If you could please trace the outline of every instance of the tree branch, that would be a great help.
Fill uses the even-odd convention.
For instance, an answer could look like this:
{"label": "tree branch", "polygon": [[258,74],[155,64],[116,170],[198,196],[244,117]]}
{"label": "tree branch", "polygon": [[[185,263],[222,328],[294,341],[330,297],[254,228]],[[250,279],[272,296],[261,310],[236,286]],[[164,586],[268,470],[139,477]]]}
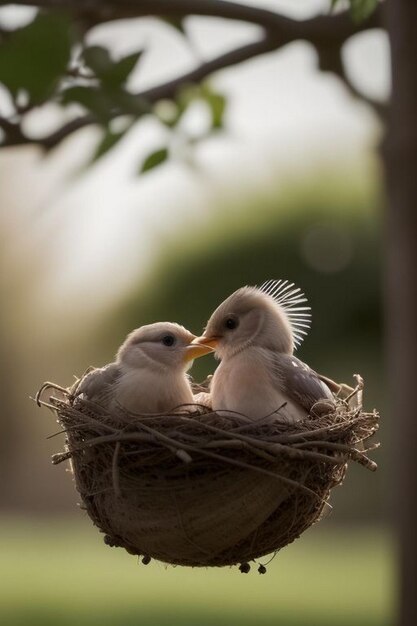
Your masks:
{"label": "tree branch", "polygon": [[312,39],[323,38],[329,41],[345,40],[356,33],[371,28],[382,27],[381,12],[381,6],[377,7],[370,17],[359,24],[355,23],[347,11],[333,15],[324,15],[301,21],[288,18],[277,13],[266,9],[224,0],[14,0],[13,4],[28,5],[57,10],[63,10],[76,15],[89,18],[95,16],[98,21],[106,21],[136,17],[153,16],[160,16],[182,17],[187,15],[216,17],[247,22],[261,26],[270,32],[281,36],[285,35],[292,40],[302,38]]}
{"label": "tree branch", "polygon": [[[186,14],[205,15],[248,21],[264,27],[264,36],[259,40],[223,54],[170,81],[136,94],[137,98],[142,98],[151,104],[163,99],[175,98],[178,89],[185,85],[200,82],[217,71],[277,49],[295,40],[307,40],[316,48],[321,69],[334,72],[343,80],[351,93],[365,101],[381,113],[383,105],[367,99],[355,89],[348,79],[341,61],[340,50],[344,42],[354,34],[368,28],[380,26],[380,9],[376,10],[370,18],[359,25],[354,23],[347,12],[332,16],[325,15],[302,21],[294,20],[264,9],[217,0],[105,0],[19,0],[14,4],[28,4],[53,9],[65,9],[93,23],[95,18],[106,21],[123,17],[135,17],[147,15],[164,15],[177,16]],[[89,114],[70,121],[55,132],[42,138],[31,138],[25,136],[18,125],[4,120],[0,124],[6,136],[2,146],[12,146],[24,143],[34,143],[48,150],[56,146],[69,135],[82,128],[98,122],[93,115]],[[125,113],[115,110],[113,118]]]}
{"label": "tree branch", "polygon": [[213,59],[203,63],[196,68],[170,81],[137,94],[138,97],[142,97],[149,102],[153,103],[161,99],[167,99],[175,97],[177,90],[184,85],[196,83],[201,81],[217,71],[240,63],[281,47],[285,42],[279,42],[275,39],[265,35],[260,41],[249,44],[223,54]]}
{"label": "tree branch", "polygon": [[384,103],[368,97],[366,96],[356,88],[348,77],[345,66],[342,59],[340,46],[332,46],[326,47],[320,46],[316,46],[316,50],[318,55],[319,68],[323,71],[329,71],[335,74],[340,78],[351,95],[355,98],[365,103],[373,109],[384,122],[387,114],[387,105]]}
{"label": "tree branch", "polygon": [[[192,70],[168,82],[135,94],[137,98],[141,98],[152,104],[162,99],[174,98],[178,89],[185,85],[199,82],[217,70],[222,69],[255,57],[277,47],[277,42],[265,36],[262,40],[243,46],[204,63]],[[96,119],[93,115],[89,114],[70,121],[58,130],[42,138],[26,138],[26,142],[38,144],[48,150],[57,145],[70,134],[84,127],[97,123]],[[2,145],[7,146],[19,145],[25,142],[13,132],[9,134],[8,130],[12,127],[14,132],[16,125],[4,120],[3,121],[6,126],[5,130],[7,138]],[[115,110],[113,118],[125,113]]]}

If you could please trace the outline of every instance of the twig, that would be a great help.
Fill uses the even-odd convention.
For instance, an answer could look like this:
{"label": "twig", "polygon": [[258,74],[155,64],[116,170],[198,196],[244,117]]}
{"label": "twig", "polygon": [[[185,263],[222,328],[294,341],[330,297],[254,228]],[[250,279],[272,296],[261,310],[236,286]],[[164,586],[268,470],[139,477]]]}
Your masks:
{"label": "twig", "polygon": [[65,395],[67,396],[68,394],[68,389],[65,388],[54,383],[47,381],[48,382],[44,382],[36,394],[35,398],[35,402],[36,402],[38,406],[41,406],[41,396],[44,391],[51,388],[59,391]]}
{"label": "twig", "polygon": [[376,471],[377,467],[376,463],[370,459],[362,452],[345,444],[323,441],[315,441],[311,442],[302,442],[294,445],[293,448],[302,449],[305,453],[307,448],[312,447],[317,448],[321,447],[326,449],[344,452],[348,457],[355,460],[372,471]]}
{"label": "twig", "polygon": [[283,443],[292,442],[304,439],[313,439],[317,436],[328,435],[342,431],[347,428],[356,423],[365,422],[368,415],[364,416],[362,415],[351,420],[349,424],[343,423],[334,424],[317,429],[301,431],[299,433],[283,434],[270,439],[276,442]]}
{"label": "twig", "polygon": [[121,497],[120,482],[119,469],[118,465],[118,461],[120,450],[121,445],[120,441],[116,441],[112,459],[112,479],[113,487],[116,497]]}
{"label": "twig", "polygon": [[[280,475],[275,472],[234,459],[188,444],[184,443],[180,447],[188,451],[219,460],[223,462],[264,474],[274,478],[290,486],[301,490],[321,500],[320,496],[312,490],[296,481]],[[72,453],[91,447],[98,445],[120,441],[137,441],[139,436],[135,433],[119,433],[112,435],[105,435],[94,438],[74,447]],[[178,442],[142,423],[141,427],[155,436],[159,440],[167,444],[169,448],[178,446]],[[57,463],[70,457],[71,453],[66,453],[60,456],[60,460],[55,462]]]}
{"label": "twig", "polygon": [[205,449],[210,448],[238,449],[246,450],[259,457],[269,462],[273,462],[277,458],[272,455],[243,441],[238,441],[228,440],[224,441],[214,440],[200,447]]}
{"label": "twig", "polygon": [[354,396],[358,394],[362,391],[364,387],[364,383],[363,379],[360,375],[356,374],[355,377],[357,381],[357,385],[356,386],[353,390],[344,400],[347,404],[348,403],[350,399]]}
{"label": "twig", "polygon": [[[63,416],[71,416],[73,413],[78,416],[78,414],[76,410],[62,402],[58,401],[53,403],[53,407],[55,412],[59,412],[58,418],[62,424]],[[97,427],[101,429],[109,431],[112,433],[118,432],[117,429],[104,422],[100,420],[95,419],[92,415],[84,412],[83,415],[83,419],[93,424]],[[92,403],[96,410],[98,405]],[[85,402],[86,406],[89,404]]]}

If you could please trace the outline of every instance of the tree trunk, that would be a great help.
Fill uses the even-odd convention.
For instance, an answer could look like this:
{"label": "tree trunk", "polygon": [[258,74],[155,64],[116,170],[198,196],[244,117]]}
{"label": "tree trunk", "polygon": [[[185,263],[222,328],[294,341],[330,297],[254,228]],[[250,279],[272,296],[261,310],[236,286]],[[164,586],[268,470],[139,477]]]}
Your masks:
{"label": "tree trunk", "polygon": [[386,7],[387,24],[391,45],[393,85],[392,103],[385,149],[385,158],[388,198],[387,231],[387,274],[386,295],[388,346],[388,372],[391,389],[391,417],[395,448],[394,464],[396,473],[394,488],[396,522],[400,544],[400,566],[399,613],[398,626],[415,626],[417,622],[417,121],[417,0],[388,0]]}

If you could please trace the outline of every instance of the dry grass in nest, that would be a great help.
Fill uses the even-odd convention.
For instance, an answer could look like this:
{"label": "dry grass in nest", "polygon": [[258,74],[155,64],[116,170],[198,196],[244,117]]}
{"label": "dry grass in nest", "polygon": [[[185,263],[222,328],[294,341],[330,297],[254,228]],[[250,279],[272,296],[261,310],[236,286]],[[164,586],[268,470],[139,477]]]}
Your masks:
{"label": "dry grass in nest", "polygon": [[[331,489],[343,481],[348,461],[354,461],[373,471],[377,465],[367,457],[367,452],[378,446],[366,444],[378,427],[378,413],[365,413],[360,406],[352,406],[361,395],[362,381],[358,376],[358,386],[344,399],[337,398],[335,407],[329,407],[329,402],[317,403],[307,419],[290,425],[279,420],[276,415],[257,421],[233,413],[226,417],[207,410],[140,417],[120,411],[111,415],[98,405],[74,396],[74,387],[68,390],[46,383],[37,395],[38,403],[49,407],[55,412],[66,436],[65,451],[53,456],[54,465],[70,459],[76,486],[85,509],[96,526],[104,533],[107,545],[124,547],[131,554],[140,555],[145,564],[152,558],[171,564],[191,566],[222,566],[240,564],[242,572],[248,571],[250,561],[279,550],[293,541],[321,517],[328,504]],[[51,396],[47,402],[41,400],[41,392],[52,387],[59,390],[59,397]]]}

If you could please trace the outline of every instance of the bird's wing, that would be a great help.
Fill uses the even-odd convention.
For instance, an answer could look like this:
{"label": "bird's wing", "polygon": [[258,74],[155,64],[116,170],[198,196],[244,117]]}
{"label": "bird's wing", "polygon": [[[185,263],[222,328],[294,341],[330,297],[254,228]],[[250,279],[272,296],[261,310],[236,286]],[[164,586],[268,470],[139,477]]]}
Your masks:
{"label": "bird's wing", "polygon": [[115,363],[111,363],[101,368],[96,369],[88,373],[81,381],[76,390],[76,396],[80,396],[83,394],[88,400],[101,403],[107,399],[113,392],[114,386],[121,374],[119,366]]}
{"label": "bird's wing", "polygon": [[272,353],[272,375],[275,383],[286,396],[295,401],[309,412],[315,403],[324,399],[335,399],[328,386],[321,380],[319,375],[307,365],[295,357],[288,355]]}

